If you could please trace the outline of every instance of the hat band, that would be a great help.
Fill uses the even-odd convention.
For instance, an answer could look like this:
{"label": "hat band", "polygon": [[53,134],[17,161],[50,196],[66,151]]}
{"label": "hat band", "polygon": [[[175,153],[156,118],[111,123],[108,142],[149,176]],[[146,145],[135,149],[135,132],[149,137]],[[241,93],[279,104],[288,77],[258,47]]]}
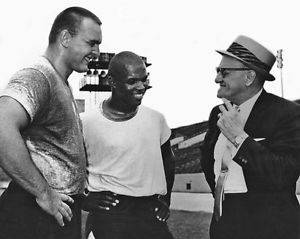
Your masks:
{"label": "hat band", "polygon": [[241,45],[237,43],[233,42],[229,48],[228,47],[227,51],[240,58],[246,62],[264,70],[268,72],[271,70],[271,67],[258,59],[257,57],[246,48]]}

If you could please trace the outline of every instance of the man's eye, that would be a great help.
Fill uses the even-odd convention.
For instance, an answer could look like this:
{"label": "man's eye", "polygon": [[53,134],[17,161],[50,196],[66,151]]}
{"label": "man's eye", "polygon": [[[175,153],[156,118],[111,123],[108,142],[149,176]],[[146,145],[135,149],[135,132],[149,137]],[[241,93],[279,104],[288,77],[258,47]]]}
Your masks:
{"label": "man's eye", "polygon": [[222,70],[221,73],[221,74],[224,78],[228,73],[226,70]]}
{"label": "man's eye", "polygon": [[225,77],[228,73],[229,72],[225,69],[221,68],[217,68],[216,70],[218,75],[220,73],[222,77]]}
{"label": "man's eye", "polygon": [[141,79],[142,84],[143,83],[147,83],[145,82],[149,81],[148,78],[145,78]]}
{"label": "man's eye", "polygon": [[90,47],[94,47],[95,46],[95,42],[87,42]]}
{"label": "man's eye", "polygon": [[132,85],[136,83],[136,80],[132,79],[130,79],[130,81],[129,79],[127,83],[131,85]]}
{"label": "man's eye", "polygon": [[150,81],[149,78],[146,78],[143,82],[143,83],[148,85]]}

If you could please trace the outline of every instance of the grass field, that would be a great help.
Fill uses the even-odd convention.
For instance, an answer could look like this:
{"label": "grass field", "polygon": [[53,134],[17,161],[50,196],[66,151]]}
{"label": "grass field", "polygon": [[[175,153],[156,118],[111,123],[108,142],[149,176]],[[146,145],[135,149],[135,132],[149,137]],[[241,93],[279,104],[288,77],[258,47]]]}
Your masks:
{"label": "grass field", "polygon": [[[211,217],[211,213],[201,212],[195,212],[176,210],[171,210],[170,217],[168,221],[169,228],[173,235],[175,239],[208,239],[208,230]],[[84,228],[87,214],[83,212],[83,232]]]}
{"label": "grass field", "polygon": [[169,228],[173,235],[175,239],[207,239],[209,238],[208,234],[208,230],[211,218],[211,213],[203,212],[196,212],[184,211],[172,210],[171,215],[168,221]]}

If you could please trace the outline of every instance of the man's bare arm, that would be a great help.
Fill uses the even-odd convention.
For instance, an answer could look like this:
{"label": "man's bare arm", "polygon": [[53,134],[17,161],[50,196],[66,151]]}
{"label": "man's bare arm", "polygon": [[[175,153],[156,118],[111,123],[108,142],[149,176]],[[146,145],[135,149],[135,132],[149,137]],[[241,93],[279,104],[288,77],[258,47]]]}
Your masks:
{"label": "man's bare arm", "polygon": [[27,148],[21,135],[21,131],[27,127],[30,122],[29,116],[24,108],[15,100],[9,97],[4,96],[0,98],[0,165],[11,178],[28,192],[34,195],[39,206],[48,213],[55,217],[59,224],[63,227],[63,217],[71,221],[72,214],[71,210],[67,204],[62,201],[68,201],[73,202],[72,198],[66,195],[58,193],[51,189],[46,181],[38,169],[33,162]]}

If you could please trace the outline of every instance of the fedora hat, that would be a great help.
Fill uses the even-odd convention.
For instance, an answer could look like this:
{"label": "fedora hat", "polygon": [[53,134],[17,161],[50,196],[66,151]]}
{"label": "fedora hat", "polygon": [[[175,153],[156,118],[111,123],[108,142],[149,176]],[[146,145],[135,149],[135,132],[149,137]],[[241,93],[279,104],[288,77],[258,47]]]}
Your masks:
{"label": "fedora hat", "polygon": [[275,80],[275,77],[269,73],[276,59],[273,53],[272,53],[267,49],[259,43],[252,39],[246,36],[240,35],[234,41],[226,51],[222,50],[215,50],[222,55],[226,55],[227,56],[232,57],[240,61],[246,66],[260,74],[264,76],[266,80],[271,81]]}

